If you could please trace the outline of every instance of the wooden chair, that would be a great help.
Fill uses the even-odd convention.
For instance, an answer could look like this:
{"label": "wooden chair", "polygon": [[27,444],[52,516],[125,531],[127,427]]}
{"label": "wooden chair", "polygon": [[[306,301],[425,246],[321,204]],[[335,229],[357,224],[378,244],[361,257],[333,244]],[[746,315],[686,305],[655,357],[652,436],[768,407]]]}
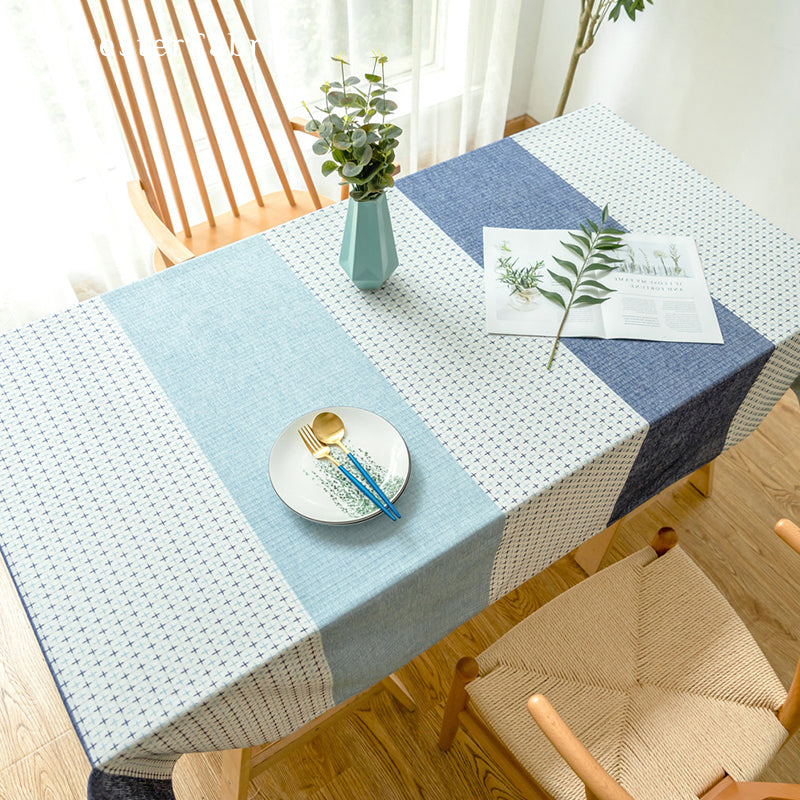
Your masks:
{"label": "wooden chair", "polygon": [[393,673],[377,684],[344,701],[311,721],[293,733],[279,740],[256,747],[224,751],[222,761],[221,800],[247,800],[249,782],[269,768],[277,757],[287,755],[310,740],[349,709],[380,689],[388,691],[402,707],[409,711],[416,711],[416,704],[401,680]]}
{"label": "wooden chair", "polygon": [[[788,693],[739,618],[711,582],[679,547],[673,530],[663,527],[651,546],[596,573],[535,611],[477,657],[461,658],[447,702],[439,745],[448,750],[460,724],[493,757],[526,798],[570,800],[759,800],[766,798],[800,799],[800,785],[752,782],[800,724],[800,662]],[[784,519],[774,527],[779,536],[800,554],[800,528]]]}
{"label": "wooden chair", "polygon": [[[128,183],[130,201],[156,245],[154,260],[157,269],[192,258],[334,202],[318,195],[294,133],[303,129],[303,120],[289,120],[256,36],[240,0],[231,0],[234,10],[223,10],[220,0],[202,2],[202,12],[197,0],[177,4],[171,0],[115,0],[113,10],[108,0],[80,0],[139,180]],[[259,89],[242,60],[252,52],[257,73],[263,81],[306,187],[306,191],[292,191],[258,97]],[[245,124],[256,126],[283,190],[263,195],[245,141]],[[234,195],[231,166],[245,173],[253,199],[241,205]],[[211,180],[204,173],[195,140],[199,134],[207,139],[213,165]],[[210,195],[210,181],[221,181],[228,209],[216,213]],[[191,225],[186,208],[189,191],[201,202],[205,220]],[[192,188],[182,187],[176,159],[184,150]],[[233,139],[232,157],[226,162],[220,142],[225,136]],[[237,97],[241,99],[240,107],[248,107],[253,117],[244,121],[234,111]],[[203,75],[214,86],[213,97],[203,96]],[[211,45],[216,38],[226,43],[226,50]],[[221,105],[222,113],[212,113],[212,101]],[[178,7],[186,9],[183,20]],[[203,53],[194,59],[193,50]],[[165,182],[172,196],[168,200]],[[199,127],[193,112],[199,114]]]}

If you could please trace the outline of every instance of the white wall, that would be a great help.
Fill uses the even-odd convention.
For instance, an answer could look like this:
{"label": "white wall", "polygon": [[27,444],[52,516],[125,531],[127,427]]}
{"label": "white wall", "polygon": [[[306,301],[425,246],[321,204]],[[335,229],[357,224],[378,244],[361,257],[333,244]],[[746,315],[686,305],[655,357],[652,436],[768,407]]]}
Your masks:
{"label": "white wall", "polygon": [[506,120],[529,113],[528,109],[540,32],[542,13],[545,0],[521,0],[518,32],[513,67],[513,73]]}
{"label": "white wall", "polygon": [[[581,58],[566,111],[600,101],[787,232],[800,240],[800,37],[800,2],[793,0],[654,0],[632,23],[623,13],[617,23],[605,22],[593,47]],[[527,112],[542,122],[554,115],[577,28],[579,0],[543,0],[540,30],[535,55]],[[533,8],[542,0],[522,0]]]}

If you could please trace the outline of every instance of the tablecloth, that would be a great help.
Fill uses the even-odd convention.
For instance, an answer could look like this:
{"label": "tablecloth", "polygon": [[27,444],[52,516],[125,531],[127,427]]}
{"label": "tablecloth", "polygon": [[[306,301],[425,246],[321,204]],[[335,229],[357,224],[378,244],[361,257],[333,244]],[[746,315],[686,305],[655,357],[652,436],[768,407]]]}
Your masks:
{"label": "tablecloth", "polygon": [[[361,293],[347,281],[336,261],[347,205],[340,203],[0,337],[0,547],[81,742],[93,767],[96,797],[114,797],[113,791],[168,792],[171,769],[180,753],[250,746],[280,737],[393,671],[474,614],[674,481],[698,468],[751,432],[800,373],[799,244],[602,106],[593,106],[404,178],[388,194],[401,267],[381,290]],[[691,235],[697,244],[726,344],[711,345],[581,339],[564,340],[552,371],[545,370],[550,340],[485,333],[482,227],[566,228],[598,214],[607,202],[618,225],[633,232]],[[292,419],[310,409],[350,405],[368,408],[392,422],[409,444],[413,473],[399,504],[404,518],[333,528],[300,519],[281,503],[268,484],[267,465],[272,442]]]}

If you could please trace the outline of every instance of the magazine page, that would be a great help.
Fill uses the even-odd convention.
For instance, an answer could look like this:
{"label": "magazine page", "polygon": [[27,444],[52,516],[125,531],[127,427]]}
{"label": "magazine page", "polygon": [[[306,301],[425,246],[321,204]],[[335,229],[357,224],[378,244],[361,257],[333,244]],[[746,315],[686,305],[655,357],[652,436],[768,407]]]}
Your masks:
{"label": "magazine page", "polygon": [[[609,298],[598,305],[572,307],[561,335],[568,337],[595,337],[719,343],[723,341],[694,241],[689,237],[672,237],[626,234],[622,238],[624,246],[612,254],[620,260],[618,268],[597,278],[612,291],[606,293],[593,289],[582,289],[580,293]],[[555,258],[574,258],[561,243],[570,240],[567,230],[537,230],[484,228],[484,256],[487,332],[520,335],[555,336],[563,318],[564,309],[544,296],[540,289],[568,297],[569,292],[553,275],[570,276]]]}
{"label": "magazine page", "polygon": [[605,335],[609,338],[621,338],[714,343],[723,341],[694,240],[689,237],[662,237],[628,234],[622,237],[625,246],[614,253],[623,262],[604,279],[604,283],[615,290],[601,306],[605,324]]}
{"label": "magazine page", "polygon": [[[539,285],[546,290],[558,288],[546,269],[561,270],[550,254],[558,254],[564,249],[559,242],[566,237],[566,231],[484,228],[484,258],[486,289],[487,329],[489,333],[544,336],[555,336],[563,318],[563,309],[545,298],[538,290]],[[578,337],[604,337],[601,306],[575,307],[570,313],[562,335]]]}

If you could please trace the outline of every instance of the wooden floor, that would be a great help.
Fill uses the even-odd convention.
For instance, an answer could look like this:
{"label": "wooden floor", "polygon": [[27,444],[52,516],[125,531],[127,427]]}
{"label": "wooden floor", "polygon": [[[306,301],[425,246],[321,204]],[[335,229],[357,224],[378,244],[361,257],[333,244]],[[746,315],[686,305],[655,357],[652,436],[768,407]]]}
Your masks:
{"label": "wooden floor", "polygon": [[[581,570],[569,555],[414,660],[399,672],[419,704],[417,712],[404,712],[385,692],[376,692],[297,751],[277,761],[250,786],[250,800],[373,800],[518,798],[496,768],[461,731],[451,752],[444,755],[436,746],[437,728],[453,664],[460,655],[477,653],[526,614],[584,576]],[[770,531],[775,520],[785,515],[800,521],[800,410],[795,396],[788,393],[756,432],[718,460],[714,495],[707,500],[685,482],[663,492],[655,503],[626,522],[608,558],[617,559],[644,545],[659,526],[667,523],[678,529],[683,546],[729,598],[787,685],[800,651],[800,560]],[[6,574],[0,577],[0,799],[5,800],[83,800],[89,768]],[[219,796],[219,756],[212,754],[183,757],[175,770],[177,800],[210,800]],[[800,781],[800,737],[796,737],[775,759],[767,777],[774,780]]]}

